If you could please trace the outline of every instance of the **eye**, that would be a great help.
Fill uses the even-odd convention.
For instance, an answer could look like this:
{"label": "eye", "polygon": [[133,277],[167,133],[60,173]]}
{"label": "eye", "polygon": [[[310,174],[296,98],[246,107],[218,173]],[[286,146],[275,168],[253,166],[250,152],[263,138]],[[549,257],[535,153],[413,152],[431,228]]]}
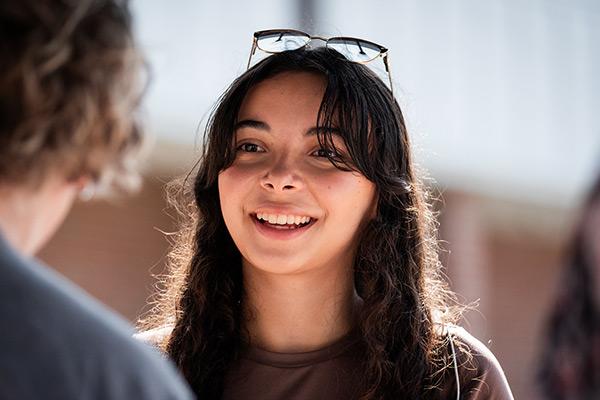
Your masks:
{"label": "eye", "polygon": [[333,159],[340,159],[341,155],[333,150],[328,149],[324,148],[320,148],[312,152],[312,156]]}
{"label": "eye", "polygon": [[237,150],[240,151],[249,153],[253,153],[264,152],[265,150],[260,146],[254,143],[246,142],[248,143],[243,143],[239,145],[238,144]]}

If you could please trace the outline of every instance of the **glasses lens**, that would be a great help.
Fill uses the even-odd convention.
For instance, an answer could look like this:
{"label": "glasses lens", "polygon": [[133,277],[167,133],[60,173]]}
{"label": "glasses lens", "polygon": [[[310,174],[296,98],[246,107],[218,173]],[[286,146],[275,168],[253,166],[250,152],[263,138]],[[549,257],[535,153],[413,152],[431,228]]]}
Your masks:
{"label": "glasses lens", "polygon": [[335,50],[342,54],[350,61],[362,63],[371,61],[377,57],[381,52],[380,47],[372,43],[358,39],[350,38],[332,38],[327,41],[327,47]]}
{"label": "glasses lens", "polygon": [[287,31],[276,31],[272,32],[267,32],[260,35],[257,39],[257,44],[258,48],[266,52],[272,53],[276,53],[291,50],[295,50],[305,46],[310,40],[310,36],[299,32]]}

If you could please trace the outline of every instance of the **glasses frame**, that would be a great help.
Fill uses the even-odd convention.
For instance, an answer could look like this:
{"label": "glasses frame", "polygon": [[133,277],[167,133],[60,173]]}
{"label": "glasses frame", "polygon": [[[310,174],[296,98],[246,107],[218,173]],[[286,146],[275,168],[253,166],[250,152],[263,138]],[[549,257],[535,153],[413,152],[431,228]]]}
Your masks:
{"label": "glasses frame", "polygon": [[366,64],[380,57],[381,57],[386,71],[388,75],[390,90],[393,96],[393,87],[391,74],[388,60],[389,56],[387,48],[376,43],[363,39],[352,37],[339,36],[326,38],[326,37],[310,35],[302,31],[291,29],[271,29],[253,32],[253,42],[247,65],[247,69],[249,70],[252,58],[256,52],[257,48],[268,54],[274,54],[293,50],[273,51],[262,49],[258,44],[259,37],[269,34],[282,34],[290,33],[306,37],[309,40],[303,45],[297,48],[300,49],[306,47],[314,40],[320,40],[325,42],[325,47],[330,48],[328,45],[330,41],[338,40],[347,41],[355,41],[358,47],[361,48],[361,43],[369,44],[379,50],[379,53],[371,59],[363,61],[353,60],[348,59],[348,61],[362,64]]}

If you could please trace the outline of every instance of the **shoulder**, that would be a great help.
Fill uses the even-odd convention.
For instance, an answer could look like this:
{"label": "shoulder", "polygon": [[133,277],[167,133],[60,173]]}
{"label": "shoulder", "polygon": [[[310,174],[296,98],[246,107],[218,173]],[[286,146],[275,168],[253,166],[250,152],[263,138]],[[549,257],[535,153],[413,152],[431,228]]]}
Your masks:
{"label": "shoulder", "polygon": [[133,335],[134,338],[139,341],[145,343],[154,347],[160,350],[165,348],[170,336],[173,329],[173,325],[167,325],[139,332],[138,332]]}
{"label": "shoulder", "polygon": [[[122,318],[92,298],[75,285],[45,266],[14,254],[10,257],[0,254],[0,273],[4,277],[0,282],[0,326],[7,326],[11,329],[0,329],[0,340],[4,345],[0,350],[0,376],[12,382],[10,389],[0,384],[0,398],[31,398],[27,393],[56,398],[75,398],[94,393],[106,393],[105,399],[191,399],[187,389],[173,366],[146,346],[132,339],[133,328]],[[37,382],[35,386],[30,386],[33,381]]]}
{"label": "shoulder", "polygon": [[457,370],[461,384],[461,394],[465,399],[476,400],[482,399],[491,400],[512,400],[513,397],[505,375],[500,364],[492,352],[481,342],[463,328],[456,326],[450,326],[447,330],[451,339],[450,343],[453,348],[453,352],[456,356],[456,362]]}

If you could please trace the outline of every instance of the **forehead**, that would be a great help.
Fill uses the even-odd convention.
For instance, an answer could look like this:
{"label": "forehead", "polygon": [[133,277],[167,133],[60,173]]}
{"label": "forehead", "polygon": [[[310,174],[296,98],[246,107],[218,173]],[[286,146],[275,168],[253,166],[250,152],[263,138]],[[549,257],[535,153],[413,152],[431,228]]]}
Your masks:
{"label": "forehead", "polygon": [[241,105],[238,115],[238,121],[246,119],[265,121],[270,125],[280,123],[292,124],[303,123],[315,124],[318,112],[322,101],[326,86],[326,81],[324,77],[316,73],[306,72],[282,72],[257,84],[249,90]]}

